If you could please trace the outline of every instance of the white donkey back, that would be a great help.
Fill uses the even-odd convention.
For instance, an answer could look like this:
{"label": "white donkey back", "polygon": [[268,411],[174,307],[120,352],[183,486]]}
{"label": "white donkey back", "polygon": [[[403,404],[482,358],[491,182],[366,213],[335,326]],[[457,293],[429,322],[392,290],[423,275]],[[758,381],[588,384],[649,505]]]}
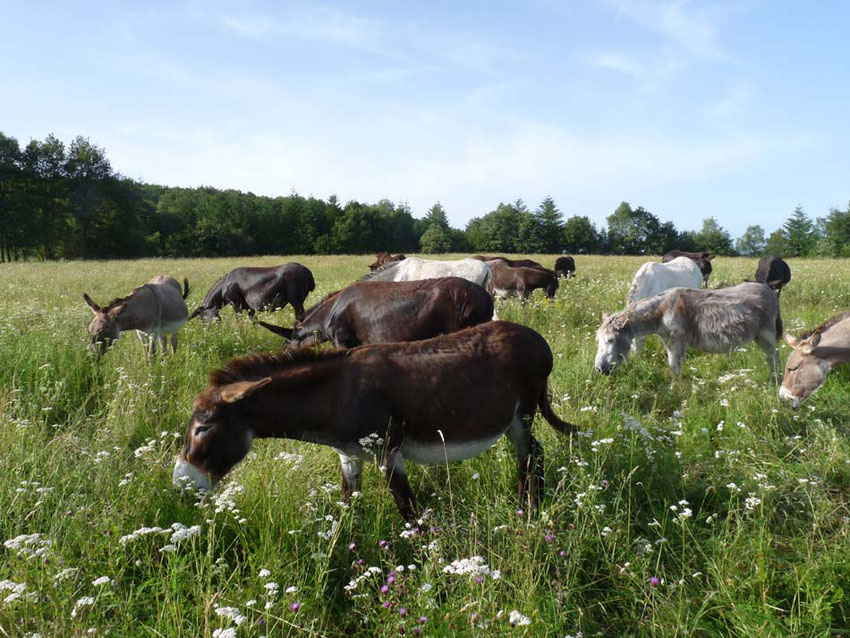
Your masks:
{"label": "white donkey back", "polygon": [[627,297],[627,303],[632,303],[651,296],[668,289],[677,287],[694,288],[700,288],[702,284],[702,273],[694,261],[686,257],[679,257],[667,263],[649,262],[642,265],[635,275]]}
{"label": "white donkey back", "polygon": [[410,281],[453,276],[462,278],[482,286],[486,289],[490,276],[490,268],[483,262],[469,258],[458,260],[445,261],[441,260],[429,260],[418,258],[409,258],[399,263],[394,277],[394,281]]}

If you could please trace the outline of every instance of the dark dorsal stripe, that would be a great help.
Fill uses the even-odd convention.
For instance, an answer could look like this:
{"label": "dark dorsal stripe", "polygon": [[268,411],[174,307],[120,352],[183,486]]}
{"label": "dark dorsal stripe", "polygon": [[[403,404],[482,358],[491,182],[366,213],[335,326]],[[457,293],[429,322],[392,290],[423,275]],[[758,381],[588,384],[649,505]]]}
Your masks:
{"label": "dark dorsal stripe", "polygon": [[805,339],[811,336],[817,332],[822,332],[834,326],[844,320],[850,317],[850,310],[827,320],[814,329],[803,333],[799,338],[801,339]]}

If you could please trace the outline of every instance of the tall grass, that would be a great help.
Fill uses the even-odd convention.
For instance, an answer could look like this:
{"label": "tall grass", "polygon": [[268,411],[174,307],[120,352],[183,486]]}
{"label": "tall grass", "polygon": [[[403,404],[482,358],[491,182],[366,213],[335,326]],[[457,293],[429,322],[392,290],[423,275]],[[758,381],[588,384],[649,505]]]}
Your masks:
{"label": "tall grass", "polygon": [[[404,525],[377,468],[366,468],[361,494],[348,505],[340,502],[338,457],[329,449],[288,441],[261,441],[210,498],[198,503],[180,501],[171,490],[170,473],[197,392],[205,387],[208,372],[231,356],[278,348],[279,338],[226,311],[220,325],[187,324],[177,355],[146,362],[136,337],[127,334],[98,362],[86,356],[87,292],[102,303],[161,273],[190,278],[192,308],[218,276],[238,264],[277,264],[281,258],[17,264],[0,267],[0,586],[0,635],[119,636],[570,635],[841,635],[847,631],[850,608],[850,514],[848,510],[850,390],[848,371],[835,370],[819,392],[795,412],[778,400],[763,354],[752,345],[726,356],[689,353],[683,382],[671,391],[666,358],[657,338],[649,338],[644,353],[608,378],[592,373],[599,312],[620,308],[640,258],[579,257],[577,278],[562,285],[554,305],[536,294],[528,304],[500,302],[499,317],[532,326],[548,339],[556,358],[549,385],[556,411],[582,430],[570,441],[539,420],[535,427],[546,453],[546,499],[540,512],[525,512],[515,500],[515,456],[505,440],[475,459],[446,467],[409,467],[411,482],[425,514],[417,524]],[[794,277],[780,299],[787,331],[797,332],[850,307],[850,267],[842,261],[791,261]],[[317,282],[314,300],[364,274],[369,257],[304,257],[293,258],[311,268]],[[711,282],[737,282],[755,271],[755,260],[718,259]],[[289,308],[270,320],[291,326]]]}

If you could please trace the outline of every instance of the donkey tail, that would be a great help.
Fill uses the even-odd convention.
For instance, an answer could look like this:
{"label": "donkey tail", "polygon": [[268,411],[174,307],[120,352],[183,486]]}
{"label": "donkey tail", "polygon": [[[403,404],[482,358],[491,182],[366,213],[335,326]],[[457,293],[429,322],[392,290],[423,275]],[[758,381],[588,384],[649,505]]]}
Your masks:
{"label": "donkey tail", "polygon": [[188,280],[185,276],[183,281],[184,289],[183,294],[182,296],[184,300],[187,299],[190,291]]}
{"label": "donkey tail", "polygon": [[776,337],[777,341],[780,340],[783,334],[783,323],[781,317],[779,308],[777,308],[777,312],[775,322]]}
{"label": "donkey tail", "polygon": [[577,431],[576,426],[562,420],[553,412],[549,398],[547,385],[545,385],[542,391],[538,404],[541,414],[553,428],[566,435],[569,435]]}
{"label": "donkey tail", "polygon": [[259,324],[263,327],[272,332],[287,339],[291,339],[293,334],[293,329],[275,325],[263,321],[259,321]]}

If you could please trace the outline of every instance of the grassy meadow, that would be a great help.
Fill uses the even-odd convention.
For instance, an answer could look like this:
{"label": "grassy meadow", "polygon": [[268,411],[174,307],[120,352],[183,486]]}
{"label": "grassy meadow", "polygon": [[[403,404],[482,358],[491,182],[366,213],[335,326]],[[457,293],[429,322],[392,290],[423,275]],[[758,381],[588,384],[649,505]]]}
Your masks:
{"label": "grassy meadow", "polygon": [[[85,291],[102,304],[161,273],[190,279],[190,311],[220,275],[238,265],[267,265],[295,259],[312,270],[318,285],[307,304],[367,273],[370,256],[303,257],[10,264],[0,270],[0,636],[401,636],[828,636],[850,634],[850,370],[835,370],[821,390],[794,412],[779,400],[763,355],[753,344],[728,356],[689,353],[682,383],[671,391],[666,356],[657,337],[649,337],[643,354],[607,378],[592,372],[600,312],[622,308],[631,277],[645,258],[577,257],[577,278],[562,284],[552,305],[537,291],[529,303],[498,302],[499,317],[534,327],[548,340],[556,359],[549,383],[555,411],[582,431],[570,441],[539,418],[534,429],[546,452],[546,498],[541,512],[523,512],[516,501],[515,456],[506,438],[475,459],[445,467],[409,466],[411,484],[425,512],[417,525],[405,525],[376,466],[364,468],[362,493],[349,504],[341,503],[339,459],[331,449],[280,440],[256,440],[251,453],[210,496],[198,502],[180,500],[171,488],[171,473],[196,393],[204,389],[209,372],[232,356],[277,349],[280,339],[225,308],[222,323],[205,326],[195,319],[183,329],[178,354],[147,362],[136,335],[127,334],[98,362],[85,353],[90,312],[80,296]],[[780,298],[786,330],[796,333],[850,307],[850,261],[791,260],[793,278]],[[756,259],[717,258],[711,282],[737,282],[755,271]],[[291,326],[289,307],[269,320]],[[555,256],[537,256],[550,267]]]}

